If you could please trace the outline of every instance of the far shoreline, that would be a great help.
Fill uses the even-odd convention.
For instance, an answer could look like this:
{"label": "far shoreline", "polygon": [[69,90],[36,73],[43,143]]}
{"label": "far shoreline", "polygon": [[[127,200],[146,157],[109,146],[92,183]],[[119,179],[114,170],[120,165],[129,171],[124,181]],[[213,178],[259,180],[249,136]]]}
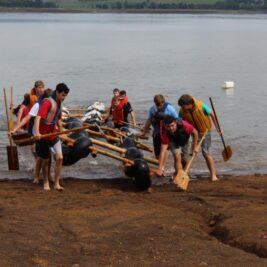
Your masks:
{"label": "far shoreline", "polygon": [[59,8],[12,8],[0,7],[0,13],[47,13],[78,14],[194,14],[198,15],[203,14],[212,14],[247,15],[266,14],[267,12],[266,10],[259,10],[255,11],[245,10],[226,10],[210,9],[212,10],[206,9],[122,9],[124,10],[118,9],[102,9],[104,10],[98,9],[94,10],[90,9],[81,9]]}

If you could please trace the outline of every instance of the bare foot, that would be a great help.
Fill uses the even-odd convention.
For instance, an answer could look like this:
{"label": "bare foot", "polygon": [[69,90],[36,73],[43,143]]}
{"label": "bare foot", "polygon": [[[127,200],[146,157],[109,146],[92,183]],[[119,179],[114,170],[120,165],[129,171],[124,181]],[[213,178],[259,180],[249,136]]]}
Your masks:
{"label": "bare foot", "polygon": [[33,183],[34,184],[39,184],[39,178],[34,178]]}
{"label": "bare foot", "polygon": [[45,183],[43,187],[44,190],[49,191],[50,189],[49,183]]}
{"label": "bare foot", "polygon": [[214,177],[212,177],[211,180],[213,183],[215,181],[219,181],[218,177],[216,176]]}
{"label": "bare foot", "polygon": [[65,188],[59,185],[55,185],[54,188],[55,189],[59,191],[63,191],[64,189]]}

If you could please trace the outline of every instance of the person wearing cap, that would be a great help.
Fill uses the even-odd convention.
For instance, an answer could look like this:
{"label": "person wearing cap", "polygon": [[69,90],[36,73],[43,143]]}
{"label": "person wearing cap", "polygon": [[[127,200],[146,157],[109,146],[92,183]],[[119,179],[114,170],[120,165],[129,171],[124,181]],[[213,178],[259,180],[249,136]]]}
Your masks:
{"label": "person wearing cap", "polygon": [[197,146],[198,134],[196,130],[192,125],[185,121],[180,118],[175,118],[171,116],[167,115],[164,120],[165,131],[161,134],[161,147],[159,159],[159,165],[156,173],[159,177],[163,175],[164,164],[165,164],[164,160],[166,156],[167,150],[170,150],[173,156],[174,160],[174,167],[175,171],[174,176],[183,168],[182,160],[184,149],[187,149],[190,136],[191,135],[193,136],[193,140],[192,153],[198,153]]}
{"label": "person wearing cap", "polygon": [[219,134],[223,133],[221,132],[216,120],[215,116],[210,107],[201,101],[188,94],[184,94],[179,98],[178,103],[180,107],[179,115],[185,120],[191,124],[198,132],[199,140],[207,130],[208,131],[203,141],[201,146],[202,150],[202,154],[205,159],[207,166],[209,170],[212,181],[217,181],[218,179],[216,172],[214,161],[211,152],[211,135],[212,121],[215,126]]}

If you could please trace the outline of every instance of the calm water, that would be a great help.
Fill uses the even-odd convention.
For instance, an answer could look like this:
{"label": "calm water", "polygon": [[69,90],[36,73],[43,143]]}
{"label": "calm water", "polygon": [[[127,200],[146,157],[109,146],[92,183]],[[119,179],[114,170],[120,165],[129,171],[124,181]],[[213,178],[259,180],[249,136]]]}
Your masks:
{"label": "calm water", "polygon": [[[187,93],[192,94],[207,103],[209,95],[213,98],[221,125],[224,130],[226,142],[232,146],[234,154],[231,160],[225,164],[221,157],[222,144],[217,134],[213,133],[213,150],[219,174],[234,174],[267,173],[267,136],[266,132],[267,74],[267,60],[266,56],[267,38],[267,15],[175,15],[85,14],[0,14],[0,86],[8,88],[14,86],[16,105],[20,102],[24,93],[32,87],[34,81],[38,79],[45,81],[47,87],[54,88],[58,82],[65,82],[72,89],[65,105],[74,106],[88,105],[96,100],[110,102],[112,89],[116,87],[126,90],[134,108],[139,122],[144,122],[149,107],[155,94],[162,93],[178,110],[177,100],[181,94]],[[73,166],[64,169],[64,175],[87,178],[104,177],[118,177],[122,175],[119,163],[114,169],[114,161],[101,158],[94,160],[90,156]],[[4,109],[2,109],[0,126],[2,130],[0,134],[0,168],[2,177],[6,177],[7,166],[5,148],[7,142]],[[23,150],[20,155],[22,171],[26,171],[32,166],[29,154]],[[207,173],[203,158],[200,156],[193,166],[193,173]],[[229,80],[235,81],[235,89],[226,91],[221,89],[222,82]],[[19,174],[11,173],[10,178],[24,176],[23,172]],[[0,103],[3,108],[3,98]]]}

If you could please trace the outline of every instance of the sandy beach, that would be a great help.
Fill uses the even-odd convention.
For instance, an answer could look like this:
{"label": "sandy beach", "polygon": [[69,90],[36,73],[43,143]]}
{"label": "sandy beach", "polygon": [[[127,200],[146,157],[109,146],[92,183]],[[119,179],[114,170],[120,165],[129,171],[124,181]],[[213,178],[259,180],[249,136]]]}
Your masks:
{"label": "sandy beach", "polygon": [[81,180],[68,178],[63,181],[65,192],[54,191],[44,192],[41,185],[33,185],[30,180],[4,180],[0,182],[0,230],[1,234],[0,251],[0,266],[155,266],[267,266],[267,176],[246,176],[234,177],[226,176],[218,182],[212,183],[206,180],[191,182],[187,192],[178,192],[172,184],[154,185],[151,193],[136,191],[131,180],[126,179],[106,180]]}

